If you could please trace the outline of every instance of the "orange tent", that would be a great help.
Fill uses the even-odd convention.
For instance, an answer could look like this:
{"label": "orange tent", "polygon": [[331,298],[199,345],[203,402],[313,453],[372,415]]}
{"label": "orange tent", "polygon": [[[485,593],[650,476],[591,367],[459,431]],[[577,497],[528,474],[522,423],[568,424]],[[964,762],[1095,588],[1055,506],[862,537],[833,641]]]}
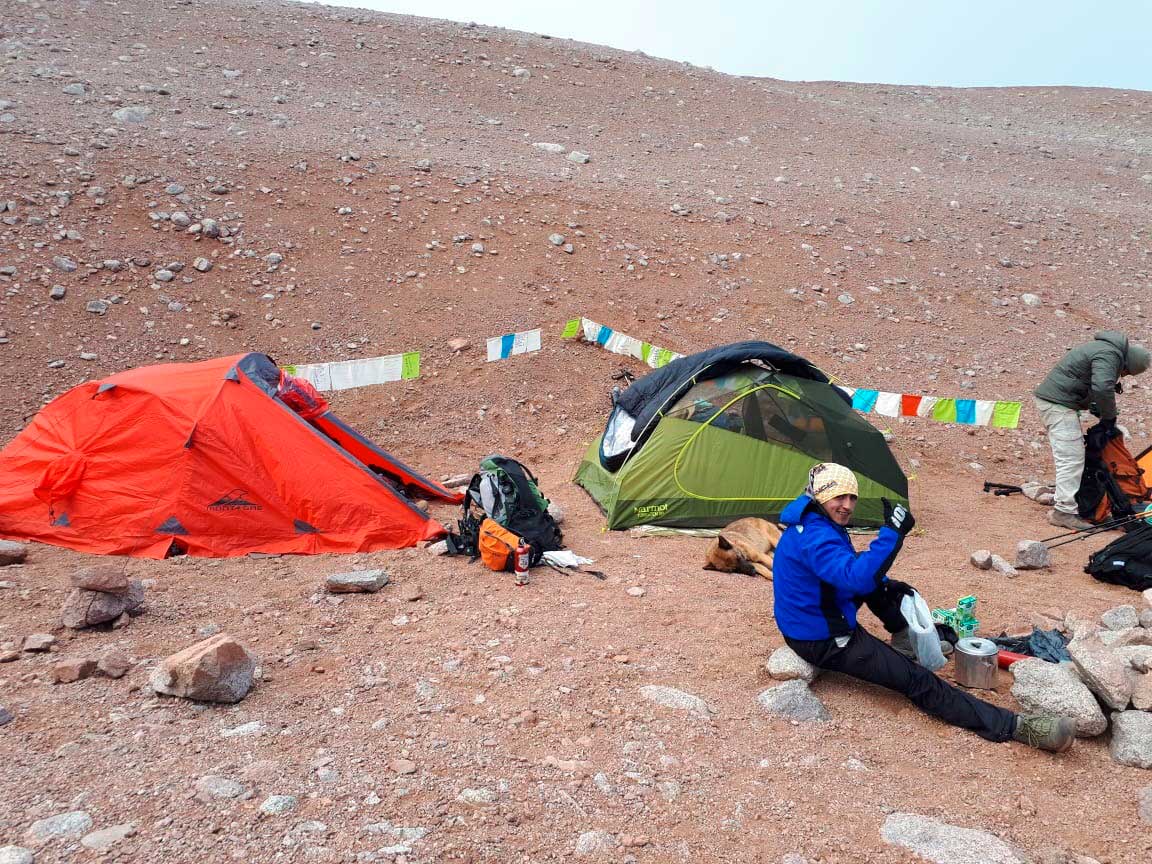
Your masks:
{"label": "orange tent", "polygon": [[77,386],[47,405],[0,454],[0,538],[36,540],[92,553],[159,558],[178,552],[214,558],[256,553],[354,552],[406,547],[443,535],[444,529],[411,502],[412,495],[458,504],[462,497],[418,474],[341,423],[307,384],[302,387],[314,398],[309,411],[299,410],[300,381],[284,375],[268,356],[247,354],[194,363],[143,367]]}

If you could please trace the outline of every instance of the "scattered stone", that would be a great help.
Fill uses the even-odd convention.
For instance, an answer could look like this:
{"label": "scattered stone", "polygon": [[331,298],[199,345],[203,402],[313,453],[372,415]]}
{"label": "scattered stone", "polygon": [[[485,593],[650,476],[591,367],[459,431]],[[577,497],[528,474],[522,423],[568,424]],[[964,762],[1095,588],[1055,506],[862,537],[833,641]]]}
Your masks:
{"label": "scattered stone", "polygon": [[1138,800],[1139,804],[1139,815],[1142,821],[1147,824],[1152,825],[1152,784],[1142,790],[1139,794]]}
{"label": "scattered stone", "polygon": [[1131,605],[1121,605],[1106,611],[1101,617],[1101,623],[1104,628],[1111,631],[1125,630],[1139,626],[1139,615],[1135,607]]}
{"label": "scattered stone", "polygon": [[537,142],[532,144],[533,147],[548,153],[557,154],[564,153],[566,148],[558,143]]}
{"label": "scattered stone", "polygon": [[113,826],[87,834],[81,840],[81,844],[86,848],[98,851],[103,851],[111,848],[121,841],[135,835],[137,830],[132,822]]}
{"label": "scattered stone", "polygon": [[1152,629],[1152,609],[1144,609],[1140,611],[1138,619],[1139,625],[1143,628],[1148,629]]}
{"label": "scattered stone", "polygon": [[58,301],[65,299],[67,292],[66,287],[61,285],[53,285],[49,292],[49,297],[51,300]]}
{"label": "scattered stone", "polygon": [[413,761],[406,759],[393,759],[390,764],[392,771],[401,775],[408,775],[416,773],[417,769],[417,765]]}
{"label": "scattered stone", "polygon": [[154,112],[151,108],[144,106],[127,106],[114,111],[112,114],[113,119],[120,123],[144,123],[148,121]]}
{"label": "scattered stone", "polygon": [[881,837],[888,843],[902,847],[936,864],[1026,864],[1026,859],[1011,846],[989,832],[950,825],[925,816],[908,813],[893,813],[887,817],[881,829]]}
{"label": "scattered stone", "polygon": [[26,559],[27,555],[27,548],[24,544],[12,541],[4,540],[0,540],[0,566],[6,566],[23,563]]}
{"label": "scattered stone", "polygon": [[97,671],[110,678],[117,679],[122,677],[134,666],[126,653],[117,648],[111,648],[104,653],[97,662]]}
{"label": "scattered stone", "polygon": [[155,692],[201,701],[235,703],[244,698],[253,686],[256,659],[243,644],[227,633],[220,633],[186,648],[162,661],[150,677],[150,685]]}
{"label": "scattered stone", "polygon": [[58,684],[72,683],[90,677],[96,672],[97,662],[89,658],[70,658],[56,663],[52,669],[53,681]]}
{"label": "scattered stone", "polygon": [[425,551],[432,556],[444,556],[448,554],[448,548],[446,540],[441,540],[436,542],[432,543],[425,547]]}
{"label": "scattered stone", "polygon": [[1014,578],[1019,575],[1017,569],[1010,564],[1003,558],[994,553],[991,557],[991,569],[996,572],[1011,578]]}
{"label": "scattered stone", "polygon": [[655,685],[646,685],[639,689],[640,696],[661,706],[681,710],[685,710],[700,716],[708,716],[711,712],[706,702],[699,697],[671,687]]}
{"label": "scattered stone", "polygon": [[94,822],[86,811],[72,811],[36,821],[30,827],[24,836],[35,844],[45,843],[58,839],[72,839],[79,838],[90,830]]}
{"label": "scattered stone", "polygon": [[62,88],[62,92],[67,95],[77,96],[81,96],[85,95],[85,89],[83,83],[71,83]]}
{"label": "scattered stone", "polygon": [[799,680],[810,683],[819,675],[821,670],[804,660],[788,644],[778,648],[771,654],[766,667],[769,674],[772,678],[780,681]]}
{"label": "scattered stone", "polygon": [[810,689],[807,683],[801,680],[792,680],[763,691],[757,696],[757,701],[766,711],[786,719],[804,722],[821,722],[829,720],[830,716],[822,702]]}
{"label": "scattered stone", "polygon": [[171,271],[165,268],[161,268],[154,272],[153,277],[156,281],[164,283],[170,282],[175,278],[175,274]]}
{"label": "scattered stone", "polygon": [[630,596],[638,598],[642,597],[646,595],[646,591],[644,588],[637,586],[632,587],[628,588],[626,593]]}
{"label": "scattered stone", "polygon": [[296,797],[288,795],[277,795],[269,795],[261,804],[259,809],[263,813],[270,815],[282,815],[291,811],[297,806],[298,801]]}
{"label": "scattered stone", "polygon": [[66,256],[53,256],[53,265],[59,270],[63,272],[75,272],[78,268],[77,262]]}
{"label": "scattered stone", "polygon": [[193,268],[199,272],[209,272],[213,267],[213,262],[205,257],[198,257],[193,260]]}
{"label": "scattered stone", "polygon": [[230,778],[216,775],[207,775],[200,778],[195,784],[196,796],[199,800],[207,802],[213,799],[224,800],[237,798],[244,794],[246,790],[242,784]]}
{"label": "scattered stone", "polygon": [[223,738],[246,737],[263,734],[268,728],[267,724],[259,720],[254,720],[229,729],[222,730],[220,734]]}
{"label": "scattered stone", "polygon": [[611,833],[601,830],[582,832],[575,841],[575,854],[583,856],[605,854],[614,852],[618,845],[616,838]]}
{"label": "scattered stone", "polygon": [[1039,502],[1042,496],[1054,494],[1054,486],[1043,484],[1034,480],[1030,480],[1021,485],[1023,495],[1031,500]]}
{"label": "scattered stone", "polygon": [[412,582],[407,582],[401,587],[400,592],[401,599],[410,602],[414,602],[418,601],[424,597],[424,590],[418,583]]}
{"label": "scattered stone", "polygon": [[971,564],[977,568],[983,570],[991,570],[993,554],[988,550],[981,549],[973,552],[970,557]]}
{"label": "scattered stone", "polygon": [[1017,543],[1016,552],[1015,568],[1022,570],[1032,570],[1049,568],[1051,564],[1050,550],[1043,542],[1031,540],[1022,540]]}
{"label": "scattered stone", "polygon": [[1036,307],[1042,305],[1041,298],[1034,294],[1029,293],[1025,293],[1020,296],[1021,301],[1025,306]]}
{"label": "scattered stone", "polygon": [[564,235],[557,233],[549,234],[548,241],[554,246],[562,246],[565,242],[566,239]]}
{"label": "scattered stone", "polygon": [[34,864],[34,853],[29,849],[12,845],[0,847],[0,864]]}
{"label": "scattered stone", "polygon": [[565,520],[565,512],[561,506],[555,502],[549,502],[547,509],[548,514],[552,517],[553,521],[558,525],[562,525]]}
{"label": "scattered stone", "polygon": [[45,633],[36,633],[26,636],[22,643],[22,650],[26,652],[48,652],[57,640],[53,635]]}
{"label": "scattered stone", "polygon": [[1094,631],[1079,634],[1068,644],[1067,649],[1082,681],[1111,708],[1122,712],[1129,705],[1136,683],[1136,673],[1131,667],[1127,658],[1105,645]]}
{"label": "scattered stone", "polygon": [[85,307],[86,311],[99,315],[103,315],[106,314],[110,307],[109,302],[101,299],[88,301]]}
{"label": "scattered stone", "polygon": [[567,158],[574,163],[583,164],[587,164],[591,158],[588,154],[578,151],[573,151],[568,154]]}
{"label": "scattered stone", "polygon": [[495,803],[497,799],[496,793],[491,790],[484,788],[465,788],[457,797],[456,801],[475,807],[482,807]]}
{"label": "scattered stone", "polygon": [[[9,709],[2,705],[0,705],[0,726],[6,725],[14,721],[15,717]],[[0,864],[4,863],[0,860]]]}
{"label": "scattered stone", "polygon": [[1050,663],[1040,659],[1028,659],[1015,662],[1010,668],[1014,681],[1011,691],[1025,713],[1073,717],[1076,722],[1077,736],[1092,737],[1103,733],[1108,728],[1108,721],[1093,694],[1068,665]]}
{"label": "scattered stone", "polygon": [[446,344],[450,351],[457,353],[465,351],[472,347],[472,343],[469,339],[463,338],[456,338],[451,340]]}
{"label": "scattered stone", "polygon": [[[208,218],[204,218],[199,224],[199,232],[201,236],[213,239],[218,238],[223,235],[222,229],[217,220]],[[194,230],[196,226],[190,226],[189,231]]]}
{"label": "scattered stone", "polygon": [[328,575],[325,581],[325,587],[331,593],[375,593],[388,584],[390,578],[388,572],[382,569],[372,569],[374,570],[353,571]]}
{"label": "scattered stone", "polygon": [[1111,749],[1112,758],[1120,764],[1152,770],[1152,713],[1136,710],[1134,711],[1122,711],[1113,715]]}

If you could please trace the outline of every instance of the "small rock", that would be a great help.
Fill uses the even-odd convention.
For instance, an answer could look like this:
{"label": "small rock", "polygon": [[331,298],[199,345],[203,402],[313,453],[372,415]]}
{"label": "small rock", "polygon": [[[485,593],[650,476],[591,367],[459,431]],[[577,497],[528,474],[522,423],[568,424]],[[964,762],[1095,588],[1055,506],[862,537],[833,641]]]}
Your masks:
{"label": "small rock", "polygon": [[54,301],[60,301],[66,298],[67,292],[66,286],[58,285],[53,285],[49,293],[49,298]]}
{"label": "small rock", "polygon": [[77,96],[81,96],[85,95],[85,89],[83,83],[71,83],[62,88],[62,92],[67,95]]}
{"label": "small rock", "polygon": [[463,338],[456,338],[451,340],[447,343],[447,347],[452,351],[456,353],[462,352],[468,350],[472,347],[472,343],[469,339]]}
{"label": "small rock", "polygon": [[87,301],[85,308],[88,312],[99,315],[105,315],[111,306],[107,301],[100,299]]}
{"label": "small rock", "polygon": [[154,272],[153,277],[156,281],[164,283],[170,282],[175,278],[175,274],[171,271],[165,268],[161,268]]}
{"label": "small rock", "polygon": [[0,566],[6,566],[23,563],[27,556],[27,548],[24,544],[12,541],[4,540],[0,540]]}
{"label": "small rock", "polygon": [[1139,815],[1141,820],[1146,824],[1152,825],[1152,784],[1142,790],[1139,794],[1138,800],[1139,804]]}
{"label": "small rock", "polygon": [[547,511],[557,525],[562,525],[565,520],[565,512],[561,506],[555,502],[550,502],[547,508]]}
{"label": "small rock", "polygon": [[94,822],[86,811],[72,811],[36,821],[30,827],[24,836],[35,844],[44,843],[58,839],[72,839],[79,838],[90,830]]}
{"label": "small rock", "polygon": [[393,759],[390,764],[392,771],[401,775],[408,775],[416,773],[417,769],[417,765],[413,761],[406,759]]}
{"label": "small rock", "polygon": [[575,854],[582,856],[606,854],[614,852],[618,845],[616,838],[611,833],[601,830],[582,832],[577,838],[575,844]]}
{"label": "small rock", "polygon": [[1025,293],[1020,296],[1021,301],[1025,306],[1036,307],[1042,305],[1041,298],[1034,294],[1029,293]]}
{"label": "small rock", "polygon": [[113,119],[120,123],[143,123],[147,122],[153,113],[152,109],[145,106],[127,106],[114,111],[112,114]]}
{"label": "small rock", "polygon": [[771,677],[779,681],[798,680],[810,683],[819,675],[821,670],[804,660],[787,644],[776,649],[769,658],[766,668]]}
{"label": "small rock", "polygon": [[70,577],[71,584],[76,588],[118,594],[127,594],[129,586],[129,578],[121,566],[104,564],[86,567],[72,573]]}
{"label": "small rock", "polygon": [[1051,564],[1051,558],[1050,551],[1044,543],[1032,540],[1022,540],[1017,543],[1016,552],[1015,568],[1023,570],[1032,570],[1048,568]]}
{"label": "small rock", "polygon": [[26,636],[22,643],[22,650],[26,652],[48,652],[57,640],[53,635],[45,633],[36,633]]}
{"label": "small rock", "polygon": [[907,813],[893,813],[886,818],[881,830],[881,837],[888,843],[902,847],[936,864],[1026,864],[1026,859],[1011,846],[990,833],[982,830],[957,827],[922,815]]}
{"label": "small rock", "polygon": [[1040,659],[1028,659],[1013,663],[1010,669],[1014,679],[1011,691],[1025,713],[1073,717],[1076,722],[1077,736],[1089,737],[1101,734],[1107,729],[1108,721],[1093,694],[1067,664],[1053,664]]}
{"label": "small rock", "polygon": [[533,147],[542,151],[554,154],[559,154],[564,153],[566,148],[558,143],[538,142],[532,144]]}
{"label": "small rock", "polygon": [[229,729],[222,730],[220,734],[224,738],[247,737],[263,734],[268,728],[267,724],[259,720],[254,720]]}
{"label": "small rock", "polygon": [[199,272],[209,272],[213,267],[213,262],[207,258],[203,257],[198,257],[193,260],[193,268]]}
{"label": "small rock", "polygon": [[195,700],[228,703],[236,703],[245,697],[253,685],[256,659],[243,644],[227,633],[221,633],[190,646],[163,660],[150,677],[150,685],[156,692]]}
{"label": "small rock", "polygon": [[90,677],[96,672],[97,662],[89,658],[70,658],[56,663],[52,669],[53,681],[58,684],[72,683]]}
{"label": "small rock", "polygon": [[1152,712],[1138,711],[1121,711],[1113,715],[1111,750],[1112,759],[1121,764],[1152,770]]}
{"label": "small rock", "polygon": [[325,587],[331,593],[375,593],[388,584],[390,578],[388,572],[382,569],[372,569],[374,570],[353,571],[328,575],[325,581]]}
{"label": "small rock", "polygon": [[981,549],[971,553],[970,560],[971,564],[977,568],[983,570],[991,570],[993,554],[988,550]]}
{"label": "small rock", "polygon": [[195,784],[196,796],[199,800],[206,802],[215,799],[220,800],[237,798],[244,794],[246,790],[242,784],[230,778],[216,775],[207,775],[200,778]]}
{"label": "small rock", "polygon": [[[0,726],[4,726],[14,721],[15,717],[9,709],[2,705],[0,705]],[[1,860],[0,864],[4,864]]]}
{"label": "small rock", "polygon": [[768,712],[786,719],[804,722],[823,722],[829,720],[830,716],[820,699],[813,693],[805,682],[800,680],[792,680],[763,691],[757,697],[758,703]]}
{"label": "small rock", "polygon": [[448,550],[447,541],[441,540],[430,544],[425,547],[425,551],[432,556],[444,556],[448,554]]}
{"label": "small rock", "polygon": [[565,236],[558,233],[549,234],[548,241],[554,246],[562,246],[565,242]]}
{"label": "small rock", "polygon": [[1131,605],[1121,605],[1106,611],[1101,617],[1101,623],[1104,628],[1111,631],[1124,630],[1139,626],[1139,615],[1135,607]]}
{"label": "small rock", "polygon": [[491,790],[484,788],[466,788],[460,792],[456,799],[459,802],[475,807],[482,807],[495,803],[497,799],[496,793]]}
{"label": "small rock", "polygon": [[111,648],[104,653],[97,662],[97,671],[110,678],[118,679],[124,676],[132,667],[132,663],[127,654],[118,648]]}
{"label": "small rock", "polygon": [[403,585],[400,590],[401,599],[410,602],[414,602],[418,601],[424,597],[424,593],[423,589],[418,583],[408,582]]}
{"label": "small rock", "polygon": [[259,809],[263,813],[270,815],[282,815],[291,811],[297,806],[298,800],[294,795],[269,795],[261,804]]}
{"label": "small rock", "polygon": [[121,841],[135,835],[137,830],[133,823],[126,823],[105,828],[85,835],[81,840],[81,844],[86,848],[98,851],[103,851],[111,848]]}
{"label": "small rock", "polygon": [[999,573],[1010,578],[1014,578],[1019,575],[1017,569],[1010,564],[1005,559],[998,555],[994,554],[991,557],[991,569],[995,572]]}
{"label": "small rock", "polygon": [[568,154],[567,158],[574,163],[583,164],[587,164],[591,158],[588,154],[578,151],[573,151]]}
{"label": "small rock", "polygon": [[55,267],[63,272],[75,272],[78,268],[77,262],[66,256],[55,256],[53,259],[53,263]]}
{"label": "small rock", "polygon": [[711,712],[706,702],[699,697],[671,687],[655,685],[645,685],[638,690],[641,697],[662,706],[678,710],[685,710],[700,716],[708,716]]}

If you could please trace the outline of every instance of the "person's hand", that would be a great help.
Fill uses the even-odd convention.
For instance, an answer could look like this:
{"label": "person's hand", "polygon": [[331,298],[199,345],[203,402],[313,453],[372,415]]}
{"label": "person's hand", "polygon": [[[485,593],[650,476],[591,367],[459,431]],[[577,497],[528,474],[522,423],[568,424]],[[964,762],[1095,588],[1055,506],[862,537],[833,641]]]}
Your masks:
{"label": "person's hand", "polygon": [[907,508],[900,504],[894,504],[886,498],[881,498],[884,511],[884,519],[885,525],[898,532],[902,537],[907,535],[915,525],[915,519]]}
{"label": "person's hand", "polygon": [[884,582],[888,592],[895,597],[911,596],[916,593],[914,588],[907,583],[889,578]]}

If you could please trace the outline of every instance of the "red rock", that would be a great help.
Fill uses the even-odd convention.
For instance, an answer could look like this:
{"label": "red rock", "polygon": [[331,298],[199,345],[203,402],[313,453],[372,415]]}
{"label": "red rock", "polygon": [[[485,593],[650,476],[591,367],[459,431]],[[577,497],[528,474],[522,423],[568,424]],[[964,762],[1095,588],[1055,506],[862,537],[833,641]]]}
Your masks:
{"label": "red rock", "polygon": [[54,682],[60,684],[73,682],[90,677],[95,673],[97,666],[96,661],[89,658],[71,658],[59,662],[54,665],[52,672]]}
{"label": "red rock", "polygon": [[75,588],[118,594],[127,594],[130,579],[120,565],[110,565],[106,564],[87,567],[72,573],[71,582]]}
{"label": "red rock", "polygon": [[119,649],[113,648],[103,654],[97,664],[97,668],[100,673],[108,677],[118,679],[122,677],[131,669],[133,664],[125,653]]}
{"label": "red rock", "polygon": [[235,703],[244,698],[253,685],[256,659],[243,644],[227,633],[220,633],[194,644],[165,659],[153,672],[149,684],[155,692],[201,701]]}
{"label": "red rock", "polygon": [[50,634],[42,633],[34,633],[24,638],[22,645],[22,650],[26,652],[48,652],[56,642],[56,638]]}

